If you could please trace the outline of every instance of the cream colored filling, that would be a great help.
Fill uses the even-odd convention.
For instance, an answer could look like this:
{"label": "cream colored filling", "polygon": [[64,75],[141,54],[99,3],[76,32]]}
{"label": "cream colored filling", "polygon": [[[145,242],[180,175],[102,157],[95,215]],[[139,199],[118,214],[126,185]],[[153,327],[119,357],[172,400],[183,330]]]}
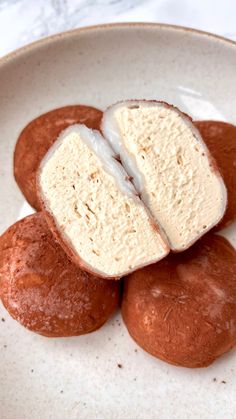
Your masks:
{"label": "cream colored filling", "polygon": [[103,121],[103,131],[112,146],[121,157],[122,162],[128,173],[134,177],[134,183],[141,193],[141,197],[157,222],[163,229],[169,240],[170,245],[173,250],[182,250],[190,245],[211,228],[218,223],[222,216],[226,205],[226,190],[222,179],[211,166],[208,157],[208,151],[199,134],[188,119],[182,116],[179,112],[160,103],[139,101],[135,102],[130,101],[115,105],[106,112]]}
{"label": "cream colored filling", "polygon": [[[125,179],[127,175],[121,165],[112,157],[113,153],[107,155],[109,147],[104,141],[100,135],[80,126],[75,126],[66,131],[50,151],[42,163],[39,178],[40,188],[47,208],[52,214],[62,236],[69,244],[91,271],[112,277],[121,276],[131,271],[161,259],[169,252],[159,233],[153,228],[148,214],[140,199],[136,197],[132,184]],[[97,144],[93,143],[96,136]]]}

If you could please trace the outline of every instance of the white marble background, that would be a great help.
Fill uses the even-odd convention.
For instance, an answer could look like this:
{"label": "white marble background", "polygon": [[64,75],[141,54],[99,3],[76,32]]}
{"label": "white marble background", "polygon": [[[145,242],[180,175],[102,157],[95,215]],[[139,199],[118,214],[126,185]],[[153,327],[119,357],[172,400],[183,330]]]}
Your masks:
{"label": "white marble background", "polygon": [[17,48],[45,36],[77,27],[108,22],[144,21],[168,23],[196,28],[208,31],[236,40],[236,0],[0,0],[0,57]]}

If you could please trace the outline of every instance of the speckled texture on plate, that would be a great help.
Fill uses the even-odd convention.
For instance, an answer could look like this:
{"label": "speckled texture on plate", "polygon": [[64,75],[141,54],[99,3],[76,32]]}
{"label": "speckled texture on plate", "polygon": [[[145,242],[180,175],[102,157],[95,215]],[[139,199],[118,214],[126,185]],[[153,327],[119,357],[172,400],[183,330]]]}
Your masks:
{"label": "speckled texture on plate", "polygon": [[[0,94],[1,98],[0,117],[1,134],[0,169],[1,210],[0,231],[4,231],[8,226],[31,211],[25,202],[13,179],[12,172],[12,158],[15,141],[22,128],[34,117],[53,108],[79,102],[102,108],[121,99],[133,98],[162,99],[176,105],[196,119],[218,119],[235,123],[236,48],[235,44],[211,36],[172,27],[139,24],[135,26],[125,24],[121,26],[103,27],[76,31],[41,42],[0,61]],[[164,419],[168,418],[234,418],[236,406],[235,397],[236,383],[235,372],[236,352],[223,357],[208,369],[191,371],[167,365],[145,353],[130,339],[118,315],[100,330],[90,335],[74,338],[49,340],[27,331],[11,319],[0,304],[0,405],[1,419],[29,418],[33,419],[120,418]],[[236,244],[235,224],[225,231],[232,243]]]}

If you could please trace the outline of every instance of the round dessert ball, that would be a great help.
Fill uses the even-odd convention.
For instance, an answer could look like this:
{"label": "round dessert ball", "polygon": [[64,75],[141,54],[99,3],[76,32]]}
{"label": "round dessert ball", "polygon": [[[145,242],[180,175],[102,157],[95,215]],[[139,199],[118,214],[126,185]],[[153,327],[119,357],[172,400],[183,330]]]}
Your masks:
{"label": "round dessert ball", "polygon": [[72,263],[54,239],[41,213],[37,213],[19,221],[9,228],[0,238],[0,296],[5,307],[13,318],[20,322],[25,327],[35,332],[49,337],[81,335],[95,330],[102,326],[115,310],[118,304],[119,294],[119,286],[118,282],[103,280],[81,270]]}
{"label": "round dessert ball", "polygon": [[122,303],[122,316],[130,334],[143,349],[158,358],[174,365],[192,368],[208,366],[217,358],[235,346],[236,340],[236,251],[225,238],[210,233],[198,242],[188,250],[180,254],[172,254],[162,261],[131,274],[126,280]]}
{"label": "round dessert ball", "polygon": [[15,147],[14,158],[14,173],[15,179],[18,185],[29,204],[37,210],[40,211],[40,204],[37,197],[36,188],[36,172],[43,157],[62,131],[69,126],[77,123],[84,124],[89,128],[95,129],[99,129],[101,120],[103,113],[99,110],[90,106],[78,105],[68,106],[53,110],[38,117],[29,123],[20,134]]}
{"label": "round dessert ball", "polygon": [[230,224],[236,217],[236,126],[228,123],[217,121],[196,121],[195,124],[202,136],[206,144],[216,161],[224,180],[228,194],[228,205],[224,216],[220,223],[216,227],[217,231]]}

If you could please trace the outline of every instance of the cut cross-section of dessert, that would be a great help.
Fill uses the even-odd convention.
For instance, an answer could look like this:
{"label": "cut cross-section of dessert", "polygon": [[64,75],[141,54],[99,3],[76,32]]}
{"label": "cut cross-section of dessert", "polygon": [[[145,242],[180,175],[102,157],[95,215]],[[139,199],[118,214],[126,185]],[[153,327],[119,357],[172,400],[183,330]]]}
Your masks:
{"label": "cut cross-section of dessert", "polygon": [[160,260],[168,254],[169,248],[149,213],[140,199],[134,187],[110,146],[98,131],[93,131],[82,125],[75,125],[62,132],[41,163],[38,174],[38,189],[39,195],[47,221],[52,231],[70,258],[82,268],[101,277],[114,278],[120,277],[141,267]]}
{"label": "cut cross-section of dessert", "polygon": [[132,100],[118,103],[108,108],[103,117],[102,124],[102,131],[114,150],[120,157],[122,163],[128,174],[133,177],[133,182],[143,201],[150,211],[156,222],[162,229],[168,239],[170,247],[173,251],[181,251],[187,248],[220,221],[225,211],[227,200],[226,189],[215,162],[211,156],[199,132],[193,124],[191,118],[174,107],[163,102],[139,100]]}

